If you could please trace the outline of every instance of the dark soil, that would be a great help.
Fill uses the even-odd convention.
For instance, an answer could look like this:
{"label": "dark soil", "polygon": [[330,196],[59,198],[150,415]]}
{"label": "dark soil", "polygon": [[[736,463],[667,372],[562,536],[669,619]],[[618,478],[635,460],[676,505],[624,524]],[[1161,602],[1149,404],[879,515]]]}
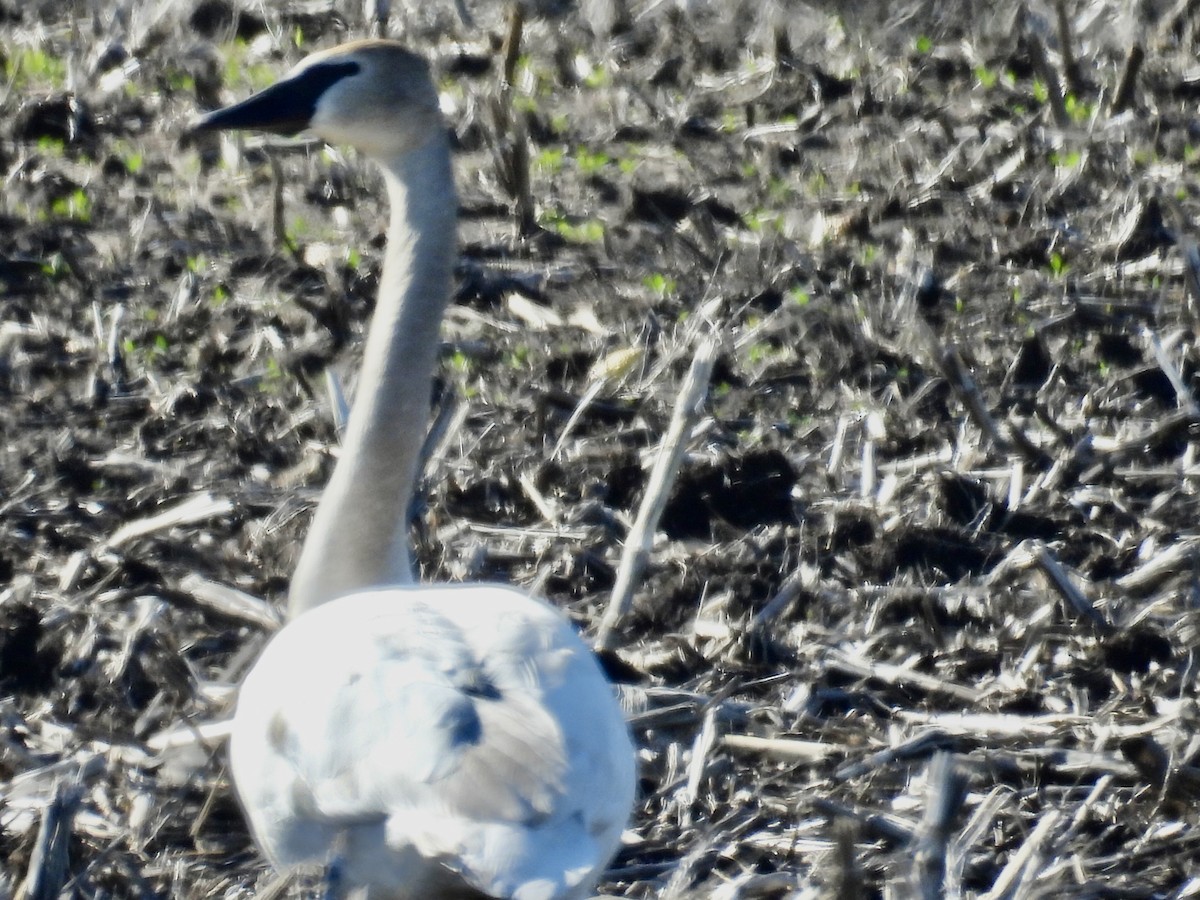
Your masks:
{"label": "dark soil", "polygon": [[[690,359],[705,333],[719,335],[720,353],[651,557],[607,664],[625,686],[641,756],[642,804],[603,890],[619,897],[1189,897],[1200,883],[1200,773],[1195,651],[1200,638],[1200,350],[1196,342],[1200,28],[1193,4],[1066,0],[1067,39],[1051,6],[995,13],[983,5],[889,4],[837,16],[781,0],[776,5],[639,3],[612,37],[595,38],[577,18],[532,23],[509,117],[501,112],[497,54],[503,10],[479,2],[477,30],[466,31],[449,3],[395,10],[392,29],[436,60],[457,145],[463,234],[458,297],[445,322],[438,424],[413,525],[424,578],[506,580],[550,597],[594,635]],[[364,33],[357,3],[0,3],[0,729],[0,896],[247,897],[268,878],[238,813],[211,724],[227,717],[237,679],[269,632],[267,606],[282,602],[298,544],[338,447],[322,373],[332,365],[349,385],[373,302],[386,217],[378,179],[364,160],[315,144],[185,136],[193,115],[264,85],[308,52]],[[1123,111],[1112,107],[1134,46],[1145,52]],[[532,209],[513,201],[527,155]],[[602,370],[618,373],[574,416]],[[221,585],[251,596],[219,604]]]}

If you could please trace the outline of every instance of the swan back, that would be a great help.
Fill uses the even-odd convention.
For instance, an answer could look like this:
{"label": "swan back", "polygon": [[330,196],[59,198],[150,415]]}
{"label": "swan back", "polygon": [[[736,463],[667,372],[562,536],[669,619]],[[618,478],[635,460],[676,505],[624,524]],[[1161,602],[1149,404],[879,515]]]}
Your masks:
{"label": "swan back", "polygon": [[557,610],[516,591],[496,585],[397,588],[350,595],[308,611],[274,637],[241,688],[230,748],[232,772],[257,837],[276,867],[321,859],[341,840],[345,877],[389,897],[437,897],[428,886],[452,873],[464,885],[489,897],[584,898],[617,846],[634,797],[634,757],[625,722],[595,657]]}

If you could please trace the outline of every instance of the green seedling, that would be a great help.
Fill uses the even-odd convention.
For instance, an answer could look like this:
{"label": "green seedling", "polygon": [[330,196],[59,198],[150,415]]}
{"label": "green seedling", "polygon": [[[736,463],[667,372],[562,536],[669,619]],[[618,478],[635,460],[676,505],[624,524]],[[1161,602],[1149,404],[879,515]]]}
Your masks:
{"label": "green seedling", "polygon": [[1050,164],[1056,168],[1075,168],[1080,165],[1082,158],[1080,151],[1069,151],[1064,153],[1052,152],[1049,157]]}
{"label": "green seedling", "polygon": [[90,200],[86,192],[82,188],[78,188],[67,196],[56,199],[51,205],[51,214],[58,219],[66,219],[83,223],[89,222],[91,218],[91,209]]}
{"label": "green seedling", "polygon": [[250,45],[243,39],[237,38],[225,53],[225,62],[222,75],[224,84],[229,88],[256,91],[271,85],[279,77],[276,67],[264,62],[248,63]]}
{"label": "green seedling", "polygon": [[55,89],[63,87],[66,83],[67,67],[65,61],[39,48],[20,48],[5,63],[5,77],[15,88],[28,89],[33,87]]}
{"label": "green seedling", "polygon": [[1077,124],[1085,124],[1091,120],[1093,116],[1095,108],[1093,104],[1081,100],[1077,98],[1072,94],[1068,94],[1064,100],[1064,106],[1071,120]]}
{"label": "green seedling", "polygon": [[585,148],[581,148],[575,152],[575,161],[580,173],[586,176],[597,174],[605,167],[611,163],[610,157],[602,151],[592,152]]}
{"label": "green seedling", "polygon": [[530,369],[529,358],[529,349],[526,345],[521,345],[509,352],[507,361],[509,368],[516,370],[526,371]]}
{"label": "green seedling", "polygon": [[42,262],[41,267],[42,272],[46,277],[56,281],[63,278],[70,273],[70,267],[64,256],[60,252],[55,252],[48,257]]}
{"label": "green seedling", "polygon": [[545,148],[539,152],[534,161],[534,165],[537,170],[551,175],[558,174],[562,170],[565,157],[564,151],[560,148]]}
{"label": "green seedling", "polygon": [[65,145],[64,141],[58,138],[47,135],[44,135],[38,138],[37,145],[38,151],[46,156],[59,157],[63,157],[65,150]]}
{"label": "green seedling", "polygon": [[603,67],[595,67],[587,74],[583,80],[584,85],[590,89],[599,89],[608,86],[612,80],[611,75],[607,69]]}
{"label": "green seedling", "polygon": [[749,230],[756,233],[761,233],[767,230],[781,232],[784,224],[784,216],[776,211],[763,209],[751,212],[745,218],[746,225]]}
{"label": "green seedling", "polygon": [[647,287],[661,299],[663,299],[675,293],[677,285],[674,279],[662,273],[656,272],[648,275],[643,278],[643,285]]}
{"label": "green seedling", "polygon": [[286,382],[286,372],[275,356],[269,356],[266,361],[264,375],[259,384],[259,389],[262,393],[276,395],[282,393]]}
{"label": "green seedling", "polygon": [[571,219],[560,211],[554,210],[545,210],[538,217],[538,224],[544,229],[558,234],[568,241],[575,243],[597,243],[603,241],[605,233],[605,226],[599,219]]}
{"label": "green seedling", "polygon": [[195,82],[194,77],[181,70],[173,69],[168,69],[166,76],[166,81],[168,88],[173,92],[178,93],[195,94]]}
{"label": "green seedling", "polygon": [[983,66],[977,66],[974,71],[974,75],[982,87],[986,89],[991,89],[997,84],[999,77],[995,72]]}

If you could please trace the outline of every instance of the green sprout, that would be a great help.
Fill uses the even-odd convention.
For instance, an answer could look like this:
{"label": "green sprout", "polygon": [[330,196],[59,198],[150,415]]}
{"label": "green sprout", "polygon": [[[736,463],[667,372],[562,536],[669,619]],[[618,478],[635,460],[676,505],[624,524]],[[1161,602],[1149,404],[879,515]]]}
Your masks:
{"label": "green sprout", "polygon": [[51,203],[51,213],[55,218],[64,219],[85,223],[91,220],[91,206],[89,197],[83,188],[78,188],[67,196],[59,198]]}
{"label": "green sprout", "polygon": [[67,67],[65,61],[54,56],[39,48],[21,48],[6,60],[4,67],[5,78],[15,87],[25,89],[30,87],[59,88],[66,83]]}
{"label": "green sprout", "polygon": [[598,219],[569,217],[557,210],[546,210],[539,214],[538,223],[544,229],[558,234],[566,240],[575,243],[598,243],[604,240],[605,232],[604,223]]}
{"label": "green sprout", "polygon": [[266,359],[265,373],[259,384],[260,392],[271,394],[280,394],[286,381],[285,370],[276,357],[271,356]]}
{"label": "green sprout", "polygon": [[674,279],[667,275],[657,272],[645,276],[642,281],[643,285],[648,288],[661,299],[675,293],[677,285]]}
{"label": "green sprout", "polygon": [[1078,149],[1064,153],[1055,152],[1050,154],[1049,161],[1054,167],[1072,169],[1078,168],[1082,163],[1082,154]]}
{"label": "green sprout", "polygon": [[592,152],[585,148],[579,148],[575,154],[575,161],[581,174],[586,175],[595,175],[611,162],[610,157],[602,151]]}
{"label": "green sprout", "polygon": [[1068,94],[1064,100],[1064,104],[1066,111],[1073,122],[1077,124],[1085,124],[1090,121],[1094,113],[1094,105],[1085,101],[1079,99],[1072,94]]}
{"label": "green sprout", "polygon": [[43,260],[41,267],[42,274],[53,280],[58,280],[66,276],[70,271],[70,267],[64,256],[59,252],[55,252]]}
{"label": "green sprout", "polygon": [[584,85],[591,89],[598,89],[608,86],[611,82],[611,76],[606,68],[598,66],[592,69],[583,80]]}
{"label": "green sprout", "polygon": [[805,290],[797,286],[789,289],[787,293],[790,300],[797,305],[802,307],[808,305],[811,299],[809,293]]}
{"label": "green sprout", "polygon": [[65,144],[62,139],[48,135],[44,135],[38,138],[37,147],[40,152],[48,156],[60,157],[64,155]]}
{"label": "green sprout", "polygon": [[539,152],[534,161],[535,168],[549,174],[556,174],[562,170],[565,154],[561,148],[545,148]]}
{"label": "green sprout", "polygon": [[974,75],[982,87],[989,89],[993,87],[997,84],[999,77],[995,72],[982,65],[976,67],[974,71]]}

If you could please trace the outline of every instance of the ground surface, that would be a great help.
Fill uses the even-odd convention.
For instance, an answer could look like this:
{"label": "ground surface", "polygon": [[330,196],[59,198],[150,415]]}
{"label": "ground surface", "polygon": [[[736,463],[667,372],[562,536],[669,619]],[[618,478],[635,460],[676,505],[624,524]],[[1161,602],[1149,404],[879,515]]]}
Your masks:
{"label": "ground surface", "polygon": [[[642,804],[604,889],[619,897],[894,896],[1069,897],[1189,897],[1200,891],[1195,670],[1200,447],[1194,277],[1200,43],[1193,4],[1067,3],[1071,38],[1064,44],[1052,8],[1016,14],[892,4],[842,19],[785,5],[778,22],[757,6],[639,4],[613,39],[594,40],[579,20],[532,25],[513,105],[528,134],[533,225],[522,236],[503,173],[519,167],[521,142],[496,125],[499,8],[476,8],[477,30],[464,29],[449,3],[394,13],[411,44],[435,56],[457,140],[463,231],[459,297],[444,327],[440,424],[414,532],[427,579],[502,578],[549,596],[594,635],[691,355],[708,332],[719,338],[719,354],[648,564],[614,641],[642,756]],[[227,713],[232,686],[266,636],[291,563],[338,444],[322,378],[332,364],[349,384],[373,300],[384,218],[377,178],[360,160],[314,146],[183,139],[192,115],[264,85],[309,50],[363,34],[358,9],[317,3],[249,5],[235,18],[223,3],[0,3],[0,724],[0,854],[5,895],[25,880],[26,895],[245,897],[266,880],[225,778],[220,745],[192,739]],[[1146,51],[1124,113],[1111,106],[1133,45]],[[250,596],[220,605],[220,585]],[[1066,95],[1056,116],[1051,74]]]}

